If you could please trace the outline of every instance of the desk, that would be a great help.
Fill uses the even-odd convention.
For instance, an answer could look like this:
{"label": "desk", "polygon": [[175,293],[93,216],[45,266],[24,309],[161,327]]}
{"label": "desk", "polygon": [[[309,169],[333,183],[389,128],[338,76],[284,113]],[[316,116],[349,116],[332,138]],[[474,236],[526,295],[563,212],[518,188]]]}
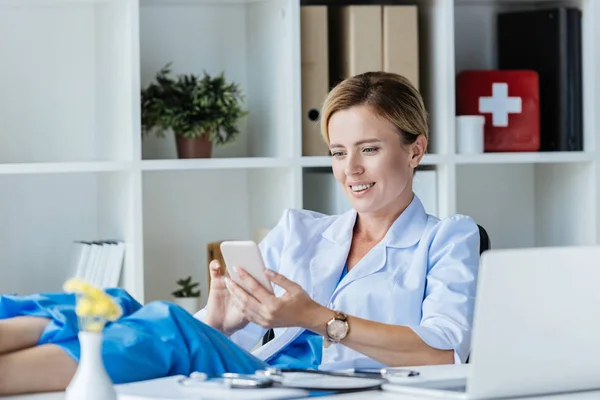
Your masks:
{"label": "desk", "polygon": [[[429,397],[418,396],[387,392],[383,391],[370,391],[368,392],[362,392],[325,397],[337,400],[355,400],[369,398],[369,400],[397,400],[401,399],[410,400],[423,400]],[[525,400],[596,400],[600,399],[600,391],[590,391],[586,392],[581,392],[555,395],[517,398]],[[438,366],[418,367],[410,368],[421,372],[421,376],[446,378],[456,376],[460,369],[466,366],[451,366]],[[31,395],[17,396],[0,397],[3,400],[64,400],[64,393],[52,393]]]}

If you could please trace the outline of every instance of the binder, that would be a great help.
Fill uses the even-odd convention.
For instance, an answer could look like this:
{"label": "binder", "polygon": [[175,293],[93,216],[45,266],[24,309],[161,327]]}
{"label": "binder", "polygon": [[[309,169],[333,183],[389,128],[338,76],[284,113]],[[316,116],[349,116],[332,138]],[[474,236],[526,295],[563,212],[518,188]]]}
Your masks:
{"label": "binder", "polygon": [[327,6],[301,6],[301,71],[302,93],[302,156],[324,156],[329,155],[328,147],[322,137],[320,130],[320,113],[322,103],[327,94],[329,82],[328,15]]}
{"label": "binder", "polygon": [[418,23],[418,7],[415,5],[385,5],[383,8],[382,38],[383,52],[383,70],[387,72],[396,73],[405,76],[418,90],[419,86],[419,56]]}
{"label": "binder", "polygon": [[382,70],[383,47],[382,30],[382,6],[376,5],[353,5],[349,6],[331,6],[329,22],[331,30],[330,39],[331,56],[330,61],[332,63],[330,81],[333,86],[345,78],[366,72]]}
{"label": "binder", "polygon": [[581,10],[574,8],[561,7],[557,8],[499,14],[497,21],[499,69],[528,69],[536,71],[539,75],[540,97],[540,151],[583,151],[582,81],[581,36]]}

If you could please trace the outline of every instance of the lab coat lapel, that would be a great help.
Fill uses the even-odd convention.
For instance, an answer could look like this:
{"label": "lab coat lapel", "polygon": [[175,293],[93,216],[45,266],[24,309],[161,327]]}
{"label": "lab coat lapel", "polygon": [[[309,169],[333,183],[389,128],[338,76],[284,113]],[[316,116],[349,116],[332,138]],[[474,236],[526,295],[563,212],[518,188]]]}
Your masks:
{"label": "lab coat lapel", "polygon": [[302,328],[295,327],[291,328],[283,328],[280,334],[275,336],[271,341],[253,351],[253,355],[262,360],[266,360],[273,355],[278,351],[292,342],[295,338],[299,336],[304,329]]}
{"label": "lab coat lapel", "polygon": [[351,283],[374,273],[385,267],[390,252],[394,252],[397,249],[402,249],[410,247],[418,243],[426,226],[427,220],[427,215],[419,198],[415,195],[410,204],[394,222],[382,240],[369,251],[350,271],[335,289],[333,293],[332,298],[336,296],[338,292]]}
{"label": "lab coat lapel", "polygon": [[352,238],[353,227],[356,219],[356,213],[353,209],[336,218],[336,220],[322,233],[322,237],[326,240],[320,240],[317,245],[319,248],[315,251],[315,255],[310,261],[311,289],[311,297],[320,304],[327,306],[329,300],[334,290],[338,283],[348,255]]}

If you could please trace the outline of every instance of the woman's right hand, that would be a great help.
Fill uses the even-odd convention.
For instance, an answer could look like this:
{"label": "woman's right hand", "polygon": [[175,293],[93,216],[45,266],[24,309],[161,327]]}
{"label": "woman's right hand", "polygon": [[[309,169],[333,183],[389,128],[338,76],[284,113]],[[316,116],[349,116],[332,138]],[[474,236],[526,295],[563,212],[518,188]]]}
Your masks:
{"label": "woman's right hand", "polygon": [[245,327],[249,322],[235,305],[230,293],[226,286],[224,277],[220,271],[220,263],[216,260],[212,260],[209,265],[210,275],[211,279],[204,323],[220,331],[228,336]]}

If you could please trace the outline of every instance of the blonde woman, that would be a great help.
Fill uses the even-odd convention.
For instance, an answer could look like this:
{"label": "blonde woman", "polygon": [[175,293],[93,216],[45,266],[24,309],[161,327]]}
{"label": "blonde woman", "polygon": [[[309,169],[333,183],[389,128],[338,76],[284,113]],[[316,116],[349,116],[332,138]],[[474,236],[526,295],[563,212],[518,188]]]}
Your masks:
{"label": "blonde woman", "polygon": [[[120,289],[108,291],[125,307],[124,317],[106,327],[103,360],[115,384],[201,370],[210,374],[226,372],[250,372],[266,366],[330,369],[456,363],[464,363],[469,352],[479,253],[479,230],[473,219],[459,214],[442,220],[427,214],[412,190],[413,174],[426,151],[428,140],[427,114],[420,95],[404,76],[374,71],[346,79],[329,92],[322,109],[322,132],[332,154],[332,171],[354,208],[345,214],[330,216],[303,210],[286,210],[279,223],[260,244],[269,279],[276,285],[275,296],[267,292],[238,265],[248,292],[218,273],[218,263],[211,263],[211,287],[207,306],[193,317],[175,305],[158,301],[142,307]],[[26,297],[0,297],[0,361],[0,394],[65,389],[76,368],[79,352],[72,310],[73,297],[52,294]],[[275,328],[275,339],[249,353],[269,328]]]}

